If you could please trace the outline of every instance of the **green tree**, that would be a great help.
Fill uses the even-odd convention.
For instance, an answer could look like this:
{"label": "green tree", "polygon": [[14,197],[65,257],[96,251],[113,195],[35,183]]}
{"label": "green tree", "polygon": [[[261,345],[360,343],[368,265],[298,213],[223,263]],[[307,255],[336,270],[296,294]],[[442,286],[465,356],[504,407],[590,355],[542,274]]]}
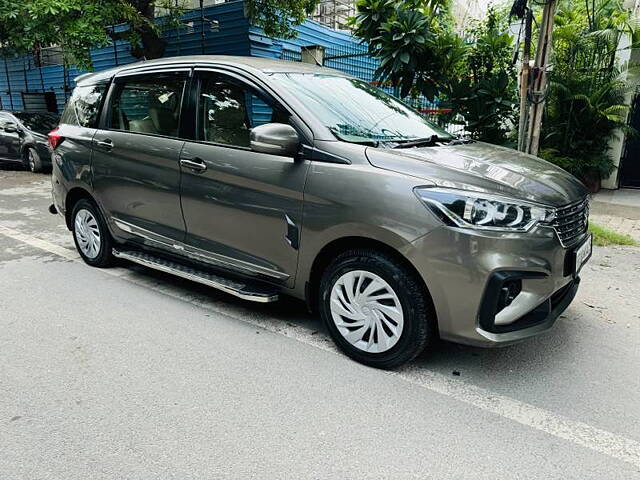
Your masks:
{"label": "green tree", "polygon": [[467,130],[472,137],[495,144],[509,144],[509,135],[517,117],[517,74],[513,61],[513,38],[508,32],[508,23],[506,14],[490,6],[485,18],[472,24],[466,39],[469,49],[463,66],[457,78],[451,78],[449,86],[446,92],[448,101],[455,113],[462,116]]}
{"label": "green tree", "polygon": [[[131,44],[131,52],[134,57],[149,59],[163,57],[167,43],[161,36],[163,30],[177,27],[185,10],[185,0],[1,0],[0,5],[0,42],[5,52],[23,54],[29,53],[40,47],[55,45],[62,47],[68,62],[70,58],[80,68],[91,69],[90,49],[105,46],[114,40],[125,40]],[[304,21],[305,15],[314,9],[319,0],[245,0],[245,7],[249,20],[264,29],[267,35],[293,36],[293,26]],[[125,25],[114,32],[111,25]]]}
{"label": "green tree", "polygon": [[[166,43],[160,36],[163,28],[174,26],[178,18],[184,11],[182,6],[171,0],[3,0],[0,4],[0,38],[5,50],[20,54],[29,53],[40,47],[55,45],[62,47],[67,61],[71,58],[80,68],[91,69],[90,48],[106,46],[115,39],[130,41],[132,56],[139,58],[157,58],[164,54]],[[162,22],[155,22],[155,13],[158,8],[163,8],[166,14]],[[111,25],[125,24],[126,28],[114,32]]]}
{"label": "green tree", "polygon": [[452,31],[450,17],[445,0],[357,0],[357,14],[351,21],[356,36],[368,42],[369,53],[380,60],[380,66],[377,72],[378,77],[401,87],[401,96],[405,97],[413,91],[420,93],[431,100],[437,97],[446,89],[449,80],[459,72],[466,53],[466,47],[461,38]]}
{"label": "green tree", "polygon": [[445,120],[451,121],[462,116],[468,132],[478,139],[500,144],[507,143],[507,134],[514,118],[516,97],[515,70],[512,64],[512,38],[507,32],[507,18],[492,8],[484,20],[475,24],[467,38],[463,39],[453,31],[453,23],[446,0],[358,0],[358,13],[352,22],[357,36],[368,42],[369,52],[380,60],[379,77],[401,87],[401,96],[421,94],[431,101],[437,98],[453,108],[454,114]]}
{"label": "green tree", "polygon": [[295,37],[296,33],[293,27],[304,22],[307,17],[314,11],[320,0],[245,0],[245,11],[248,17],[253,24],[263,29],[267,36],[272,37],[290,38]]}
{"label": "green tree", "polygon": [[[627,126],[626,119],[629,108],[627,99],[636,86],[630,79],[630,75],[638,66],[619,65],[618,54],[621,48],[631,48],[640,46],[637,22],[618,0],[585,0],[581,2],[562,0],[559,4],[555,19],[553,43],[554,59],[542,130],[540,155],[564,168],[594,186],[603,178],[609,175],[615,168],[609,153],[609,141],[616,136],[632,132]],[[628,45],[622,42],[624,35],[628,40]]]}

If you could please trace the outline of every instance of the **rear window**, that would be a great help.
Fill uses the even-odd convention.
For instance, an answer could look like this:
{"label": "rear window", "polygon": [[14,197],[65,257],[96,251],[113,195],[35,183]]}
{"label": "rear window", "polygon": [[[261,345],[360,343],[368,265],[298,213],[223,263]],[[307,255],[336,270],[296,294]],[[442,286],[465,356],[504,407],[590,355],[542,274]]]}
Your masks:
{"label": "rear window", "polygon": [[61,118],[61,123],[65,124],[78,125],[84,127],[95,127],[97,123],[98,114],[103,95],[106,89],[105,85],[93,85],[89,86],[80,86],[75,88],[71,97],[68,102]]}
{"label": "rear window", "polygon": [[111,128],[126,131],[176,137],[178,136],[179,120],[182,96],[185,83],[185,78],[181,75],[147,75],[141,78],[126,79],[119,83],[113,97],[111,105]]}
{"label": "rear window", "polygon": [[15,112],[14,114],[21,122],[25,127],[32,131],[45,134],[49,132],[57,126],[60,118],[58,114],[48,113],[24,112]]}

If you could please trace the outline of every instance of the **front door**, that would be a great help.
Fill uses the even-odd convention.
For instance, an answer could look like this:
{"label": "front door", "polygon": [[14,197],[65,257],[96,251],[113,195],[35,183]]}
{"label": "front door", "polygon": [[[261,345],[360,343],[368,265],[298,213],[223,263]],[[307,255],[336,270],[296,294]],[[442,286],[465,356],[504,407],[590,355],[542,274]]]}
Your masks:
{"label": "front door", "polygon": [[4,113],[0,113],[0,159],[5,160],[16,161],[21,160],[21,153],[20,149],[21,139],[19,132],[16,130],[9,132],[5,131],[5,127],[7,124],[12,125],[14,129],[17,129],[17,122],[12,116]]}
{"label": "front door", "polygon": [[203,72],[197,74],[196,141],[187,141],[181,154],[182,172],[181,195],[183,212],[187,230],[187,245],[194,248],[201,257],[247,274],[252,274],[271,281],[291,286],[294,280],[298,257],[299,227],[302,219],[303,192],[309,161],[251,151],[249,141],[251,128],[270,122],[288,123],[289,115],[283,107],[261,90],[244,80],[221,73]]}
{"label": "front door", "polygon": [[104,126],[95,132],[92,163],[94,189],[113,225],[120,230],[152,242],[157,246],[173,246],[173,242],[184,240],[184,223],[181,212],[179,191],[180,181],[179,155],[184,143],[179,134],[181,105],[188,72],[156,73],[115,78],[110,90],[109,103],[103,117]]}

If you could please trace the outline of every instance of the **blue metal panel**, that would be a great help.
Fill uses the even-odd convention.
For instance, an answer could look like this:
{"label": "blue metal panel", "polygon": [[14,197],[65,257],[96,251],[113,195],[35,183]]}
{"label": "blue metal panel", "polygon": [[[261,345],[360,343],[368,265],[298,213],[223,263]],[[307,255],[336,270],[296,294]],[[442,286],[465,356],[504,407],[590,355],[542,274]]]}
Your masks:
{"label": "blue metal panel", "polygon": [[[367,46],[347,32],[330,29],[314,21],[308,20],[301,25],[295,28],[297,32],[297,37],[292,39],[271,39],[265,36],[262,30],[254,26],[250,27],[249,36],[251,43],[251,56],[291,59],[299,56],[303,46],[319,45],[325,48],[325,65],[369,81],[374,80],[374,73],[380,62],[366,54]],[[334,59],[330,58],[345,53],[357,54]]]}
{"label": "blue metal panel", "polygon": [[[192,22],[192,26],[186,26],[178,30],[166,31],[163,37],[168,41],[165,56],[204,54],[250,55],[250,43],[248,35],[249,23],[244,14],[243,0],[235,0],[205,8],[204,16],[207,21],[204,25],[204,53],[201,32],[200,11],[190,11],[183,17],[186,22]],[[38,68],[34,65],[32,56],[23,56],[0,61],[0,98],[3,108],[18,110],[23,109],[21,91],[55,91],[59,110],[62,110],[75,84],[74,79],[84,72],[73,67],[67,70],[61,65],[47,66]],[[117,40],[114,45],[91,50],[91,55],[94,71],[100,71],[114,67],[139,61],[131,55],[129,43]],[[210,20],[218,20],[217,32],[210,29]],[[116,31],[122,31],[125,26],[117,26]],[[5,62],[9,73],[8,80],[5,71]],[[9,84],[12,92],[11,99],[8,94]]]}
{"label": "blue metal panel", "polygon": [[[297,35],[295,39],[271,39],[265,36],[262,30],[254,26],[249,29],[249,38],[251,42],[251,55],[256,56],[296,61],[300,61],[301,49],[305,46],[318,45],[324,47],[324,66],[338,70],[371,83],[375,84],[388,93],[399,96],[399,92],[397,88],[377,84],[375,73],[379,66],[379,61],[367,54],[367,44],[353,37],[350,33],[331,29],[311,20],[307,20],[301,25],[296,27]],[[404,98],[405,102],[424,113],[433,121],[439,122],[438,115],[439,101],[430,102],[423,96]],[[452,131],[461,130],[458,126],[446,125],[448,129]]]}
{"label": "blue metal panel", "polygon": [[[243,0],[236,0],[204,8],[205,24],[201,23],[199,10],[189,11],[183,18],[186,26],[178,30],[165,31],[164,37],[168,42],[165,56],[204,54],[247,55],[271,58],[279,58],[299,61],[302,46],[319,45],[325,47],[325,66],[336,69],[370,82],[375,81],[374,74],[379,64],[377,60],[366,54],[367,47],[347,32],[334,30],[309,20],[296,28],[298,35],[293,39],[273,39],[265,36],[261,29],[251,26],[244,14]],[[75,84],[74,78],[83,72],[71,67],[67,72],[61,65],[36,68],[31,57],[17,57],[6,60],[12,94],[13,108],[17,110],[22,108],[21,91],[55,91],[60,112]],[[118,40],[114,45],[92,50],[91,56],[95,72],[137,61],[131,54],[129,43]],[[11,108],[4,62],[0,59],[0,98],[5,109]],[[406,99],[419,108],[435,108],[435,104],[428,104],[424,98]],[[268,112],[254,104],[256,117],[267,118]],[[213,19],[218,22],[218,30],[213,30],[210,23]],[[126,26],[115,26],[116,31],[122,31]],[[391,88],[382,87],[390,93],[396,93]],[[204,26],[204,43],[201,35]]]}

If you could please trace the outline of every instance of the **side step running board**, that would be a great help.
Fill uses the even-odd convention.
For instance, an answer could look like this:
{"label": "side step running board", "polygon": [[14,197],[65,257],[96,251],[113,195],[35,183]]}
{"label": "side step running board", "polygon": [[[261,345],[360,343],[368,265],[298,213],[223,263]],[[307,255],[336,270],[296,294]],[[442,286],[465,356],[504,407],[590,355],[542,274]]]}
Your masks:
{"label": "side step running board", "polygon": [[211,273],[195,269],[191,267],[156,256],[146,253],[133,250],[127,251],[121,251],[113,250],[113,256],[128,260],[150,268],[168,273],[221,290],[227,293],[246,300],[263,303],[278,301],[278,293],[275,288],[256,282],[246,282],[228,279]]}

